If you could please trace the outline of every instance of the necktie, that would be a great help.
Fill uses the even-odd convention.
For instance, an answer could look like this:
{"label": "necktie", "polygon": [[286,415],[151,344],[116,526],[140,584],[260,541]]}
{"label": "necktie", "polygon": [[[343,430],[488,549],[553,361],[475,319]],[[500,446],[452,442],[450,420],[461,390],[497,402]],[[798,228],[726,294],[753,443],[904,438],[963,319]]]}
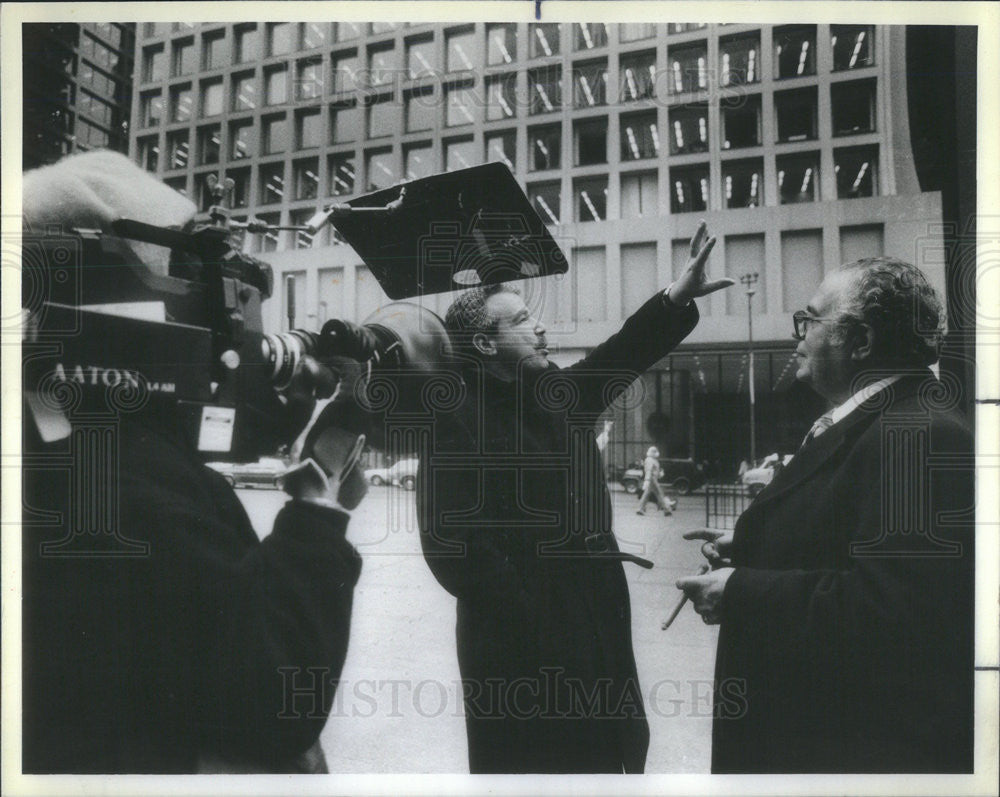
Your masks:
{"label": "necktie", "polygon": [[805,437],[800,447],[800,450],[812,440],[819,436],[833,425],[832,417],[829,413],[825,413],[816,420]]}

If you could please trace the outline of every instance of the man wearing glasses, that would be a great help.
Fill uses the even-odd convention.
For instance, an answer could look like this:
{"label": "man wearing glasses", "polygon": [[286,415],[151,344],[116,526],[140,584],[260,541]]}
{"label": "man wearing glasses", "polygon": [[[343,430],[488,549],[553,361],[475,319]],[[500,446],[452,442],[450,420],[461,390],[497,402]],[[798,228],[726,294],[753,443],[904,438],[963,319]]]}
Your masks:
{"label": "man wearing glasses", "polygon": [[806,309],[793,314],[798,377],[828,401],[829,409],[813,426],[799,451],[740,517],[733,532],[696,531],[684,536],[711,542],[705,549],[715,570],[677,582],[707,624],[721,623],[716,666],[716,710],[713,729],[713,772],[969,772],[972,768],[973,578],[973,446],[970,431],[955,409],[960,387],[932,374],[945,322],[941,303],[922,273],[912,265],[889,258],[860,259],[827,276]]}

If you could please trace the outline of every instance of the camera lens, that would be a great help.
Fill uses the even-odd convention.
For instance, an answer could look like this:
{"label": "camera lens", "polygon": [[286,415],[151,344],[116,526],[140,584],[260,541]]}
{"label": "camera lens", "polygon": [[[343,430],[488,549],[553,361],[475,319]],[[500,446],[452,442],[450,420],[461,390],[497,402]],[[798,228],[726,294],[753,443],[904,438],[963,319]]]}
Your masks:
{"label": "camera lens", "polygon": [[262,339],[262,351],[264,359],[270,368],[269,377],[274,387],[280,390],[288,386],[298,363],[304,355],[316,353],[316,334],[298,329],[287,332],[264,335]]}

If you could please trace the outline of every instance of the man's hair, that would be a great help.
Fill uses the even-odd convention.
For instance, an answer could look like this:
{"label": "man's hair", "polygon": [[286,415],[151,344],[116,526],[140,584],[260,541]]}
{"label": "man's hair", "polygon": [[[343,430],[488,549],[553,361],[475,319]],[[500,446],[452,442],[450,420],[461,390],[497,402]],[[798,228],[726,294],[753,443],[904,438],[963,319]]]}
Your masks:
{"label": "man's hair", "polygon": [[445,325],[453,344],[458,350],[468,352],[471,348],[471,339],[474,334],[481,332],[491,332],[496,330],[499,320],[487,309],[487,301],[491,296],[502,293],[521,294],[515,287],[504,283],[495,283],[471,289],[460,294],[446,312]]}
{"label": "man's hair", "polygon": [[938,361],[945,320],[944,308],[938,296],[920,269],[904,261],[886,257],[861,259],[844,265],[841,270],[853,275],[840,302],[837,317],[842,330],[860,322],[867,324],[874,330],[873,358],[875,362],[924,367]]}

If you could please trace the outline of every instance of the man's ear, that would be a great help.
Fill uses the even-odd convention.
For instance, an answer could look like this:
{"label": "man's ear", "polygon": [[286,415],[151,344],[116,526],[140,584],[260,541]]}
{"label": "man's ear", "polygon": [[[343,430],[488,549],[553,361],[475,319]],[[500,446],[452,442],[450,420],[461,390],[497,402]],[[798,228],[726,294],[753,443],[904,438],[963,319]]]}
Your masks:
{"label": "man's ear", "polygon": [[486,333],[478,332],[473,335],[472,342],[475,349],[481,354],[491,356],[497,354],[497,348],[495,343]]}
{"label": "man's ear", "polygon": [[852,338],[851,359],[858,362],[863,361],[871,357],[875,343],[875,335],[874,331],[870,325],[865,323],[859,323],[852,332]]}

